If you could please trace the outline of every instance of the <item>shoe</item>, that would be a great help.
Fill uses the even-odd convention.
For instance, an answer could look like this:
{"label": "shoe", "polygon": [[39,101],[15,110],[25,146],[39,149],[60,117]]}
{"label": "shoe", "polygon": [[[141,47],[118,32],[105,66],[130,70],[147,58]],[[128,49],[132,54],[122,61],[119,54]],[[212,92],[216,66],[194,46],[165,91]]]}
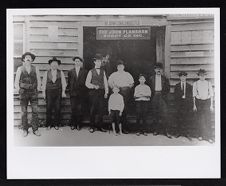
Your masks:
{"label": "shoe", "polygon": [[75,130],[75,126],[71,126],[71,130]]}
{"label": "shoe", "polygon": [[204,139],[202,137],[198,137],[198,140],[201,141]]}
{"label": "shoe", "polygon": [[145,132],[143,132],[142,135],[147,136],[149,135]]}
{"label": "shoe", "polygon": [[100,128],[99,131],[103,132],[107,132],[108,131],[102,128]]}
{"label": "shoe", "polygon": [[34,133],[33,134],[37,136],[41,136],[40,132],[37,130],[32,132]]}
{"label": "shoe", "polygon": [[160,134],[158,132],[154,132],[153,135],[156,136]]}
{"label": "shoe", "polygon": [[81,129],[79,125],[78,124],[76,128],[79,132]]}
{"label": "shoe", "polygon": [[129,134],[129,132],[124,130],[121,132],[124,134]]}
{"label": "shoe", "polygon": [[28,135],[28,130],[23,130],[23,137],[27,137]]}
{"label": "shoe", "polygon": [[215,142],[211,139],[208,139],[207,141],[212,144]]}
{"label": "shoe", "polygon": [[89,131],[90,133],[94,133],[95,131],[95,129],[94,128],[90,128]]}
{"label": "shoe", "polygon": [[167,133],[166,132],[165,136],[170,139],[172,139],[172,136]]}
{"label": "shoe", "polygon": [[174,137],[177,138],[178,138],[182,135],[179,134]]}
{"label": "shoe", "polygon": [[48,126],[47,125],[46,130],[50,130],[51,128],[51,126]]}
{"label": "shoe", "polygon": [[59,130],[59,126],[55,126],[53,127],[57,130]]}
{"label": "shoe", "polygon": [[138,136],[140,136],[140,132],[139,132],[135,134]]}

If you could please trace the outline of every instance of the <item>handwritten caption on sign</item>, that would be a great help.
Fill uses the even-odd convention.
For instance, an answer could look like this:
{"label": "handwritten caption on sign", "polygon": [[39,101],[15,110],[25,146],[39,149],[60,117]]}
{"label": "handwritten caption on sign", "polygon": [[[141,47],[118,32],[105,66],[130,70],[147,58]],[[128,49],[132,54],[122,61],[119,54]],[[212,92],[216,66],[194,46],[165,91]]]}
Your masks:
{"label": "handwritten caption on sign", "polygon": [[99,40],[149,40],[150,38],[150,27],[97,27],[96,30],[96,39]]}

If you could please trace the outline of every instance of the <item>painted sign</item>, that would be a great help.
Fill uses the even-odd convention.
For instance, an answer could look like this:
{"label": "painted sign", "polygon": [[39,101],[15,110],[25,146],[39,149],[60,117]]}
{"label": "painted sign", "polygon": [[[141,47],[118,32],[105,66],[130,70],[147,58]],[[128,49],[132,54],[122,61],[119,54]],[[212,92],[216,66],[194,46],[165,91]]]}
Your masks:
{"label": "painted sign", "polygon": [[149,40],[150,38],[150,27],[97,27],[96,30],[96,39],[99,40]]}

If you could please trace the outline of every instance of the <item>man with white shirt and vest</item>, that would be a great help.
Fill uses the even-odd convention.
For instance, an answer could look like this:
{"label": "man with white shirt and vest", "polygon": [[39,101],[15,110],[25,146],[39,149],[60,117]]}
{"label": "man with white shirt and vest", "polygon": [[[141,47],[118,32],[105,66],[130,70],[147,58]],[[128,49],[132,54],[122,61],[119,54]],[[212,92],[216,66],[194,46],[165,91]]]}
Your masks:
{"label": "man with white shirt and vest", "polygon": [[211,113],[213,110],[213,90],[211,82],[205,80],[207,72],[203,68],[198,71],[199,80],[193,83],[193,109],[196,113],[197,112],[198,132],[198,139],[201,140],[206,140],[210,142],[211,143],[213,143],[213,140],[211,136]]}
{"label": "man with white shirt and vest", "polygon": [[168,113],[167,96],[170,90],[169,80],[163,75],[163,67],[162,63],[159,62],[155,64],[154,69],[155,73],[154,75],[150,77],[150,86],[153,93],[153,96],[151,100],[151,103],[153,115],[153,121],[154,127],[153,125],[154,132],[153,130],[153,135],[157,135],[162,132],[163,134],[169,138],[173,138],[168,133],[168,117],[167,119]]}
{"label": "man with white shirt and vest", "polygon": [[190,120],[189,119],[191,118],[192,106],[192,100],[193,102],[192,95],[192,86],[186,81],[187,79],[187,73],[183,71],[178,74],[178,75],[180,79],[180,82],[175,85],[174,96],[175,100],[175,104],[176,110],[175,116],[177,124],[176,133],[176,137],[183,136],[187,137],[190,141],[191,139],[189,136],[190,132],[189,131],[189,122],[193,122]]}
{"label": "man with white shirt and vest", "polygon": [[[90,124],[91,126],[89,131],[92,133],[97,129],[98,129],[103,132],[107,132],[106,131],[103,127],[104,104],[104,98],[105,100],[108,96],[108,84],[105,72],[101,67],[102,61],[103,58],[101,54],[96,54],[93,60],[94,60],[95,67],[89,71],[86,80],[85,84],[88,89],[89,89],[90,107]],[[95,119],[97,115],[97,122]]]}
{"label": "man with white shirt and vest", "polygon": [[123,133],[127,133],[129,132],[124,129],[128,128],[127,123],[127,118],[126,120],[128,110],[128,106],[131,96],[131,88],[132,88],[134,84],[134,80],[131,74],[130,73],[125,71],[125,65],[123,61],[122,60],[118,60],[117,63],[117,71],[112,73],[109,78],[108,82],[110,87],[112,88],[115,86],[116,86],[120,89],[119,93],[123,96],[124,100],[124,105],[125,103],[123,114],[122,112],[122,117],[121,124],[122,122]]}
{"label": "man with white shirt and vest", "polygon": [[22,59],[23,65],[19,67],[18,68],[16,73],[15,84],[16,91],[19,92],[21,108],[21,111],[23,135],[25,137],[28,135],[28,131],[29,127],[27,116],[27,110],[29,101],[32,109],[32,117],[30,125],[32,126],[33,134],[37,135],[35,136],[39,136],[41,135],[39,131],[38,130],[39,121],[38,120],[38,91],[40,90],[41,86],[41,82],[40,78],[39,69],[31,64],[35,59],[35,55],[29,52],[27,52],[22,55]]}
{"label": "man with white shirt and vest", "polygon": [[86,71],[83,67],[83,60],[81,57],[77,56],[73,58],[74,64],[74,68],[68,71],[68,86],[70,98],[72,115],[71,116],[71,130],[75,130],[74,129],[80,130],[81,129],[81,125],[83,114],[82,115],[83,110],[85,95],[86,89],[85,84],[87,73],[87,69]]}
{"label": "man with white shirt and vest", "polygon": [[[65,91],[66,87],[66,82],[65,77],[63,71],[58,68],[58,67],[61,63],[62,62],[55,57],[54,57],[48,61],[49,65],[50,65],[50,69],[44,74],[42,87],[43,93],[43,98],[46,99],[46,125],[47,129],[54,127],[57,131],[59,129],[61,116],[60,118],[61,112],[61,103],[62,97],[66,97]],[[54,112],[54,120],[52,120],[53,116],[53,110]]]}

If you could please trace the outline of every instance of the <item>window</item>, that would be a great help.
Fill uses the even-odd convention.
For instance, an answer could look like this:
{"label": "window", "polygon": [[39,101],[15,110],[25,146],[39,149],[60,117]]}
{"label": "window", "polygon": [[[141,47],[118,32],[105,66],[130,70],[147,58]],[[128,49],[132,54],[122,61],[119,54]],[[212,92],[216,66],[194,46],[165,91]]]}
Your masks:
{"label": "window", "polygon": [[14,23],[14,57],[17,58],[21,57],[21,56],[24,52],[24,23]]}

